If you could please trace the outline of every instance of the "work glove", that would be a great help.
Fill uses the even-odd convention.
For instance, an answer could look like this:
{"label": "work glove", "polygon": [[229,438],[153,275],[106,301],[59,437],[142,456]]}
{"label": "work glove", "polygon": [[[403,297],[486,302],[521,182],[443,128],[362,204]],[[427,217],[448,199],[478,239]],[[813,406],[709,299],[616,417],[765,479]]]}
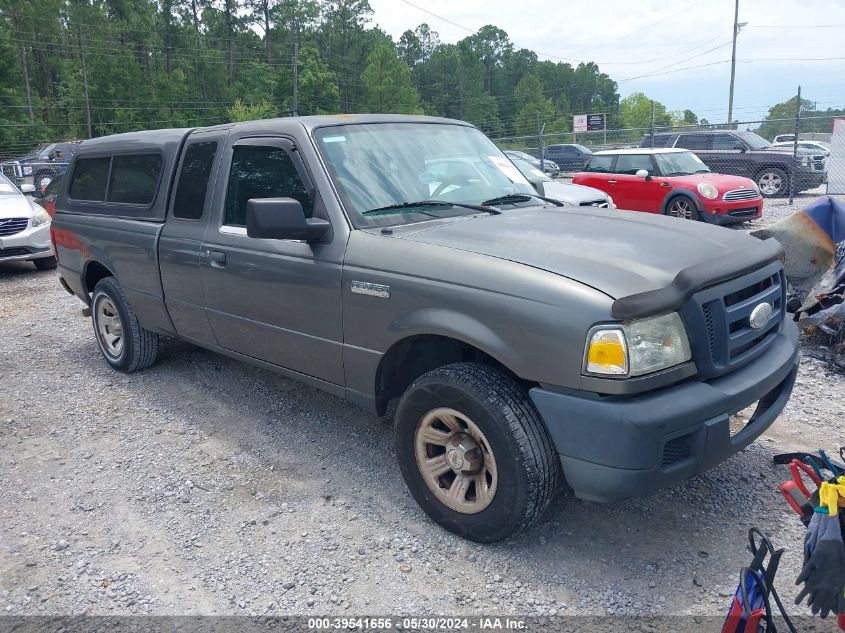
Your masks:
{"label": "work glove", "polygon": [[796,581],[797,586],[804,582],[804,586],[796,598],[794,603],[799,604],[807,597],[807,603],[813,614],[825,618],[831,613],[845,613],[845,598],[842,593],[845,589],[845,545],[842,538],[838,517],[821,514],[818,523],[817,536],[814,547]]}
{"label": "work glove", "polygon": [[822,516],[821,513],[814,512],[806,529],[804,543],[804,556],[803,563],[806,565],[812,553],[816,546],[818,539],[818,531]]}

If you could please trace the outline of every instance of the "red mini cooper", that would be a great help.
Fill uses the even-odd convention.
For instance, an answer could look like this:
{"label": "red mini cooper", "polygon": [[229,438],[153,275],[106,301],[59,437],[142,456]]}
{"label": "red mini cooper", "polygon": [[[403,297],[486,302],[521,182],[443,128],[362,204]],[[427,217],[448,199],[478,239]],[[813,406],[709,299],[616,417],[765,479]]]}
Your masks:
{"label": "red mini cooper", "polygon": [[572,182],[601,190],[610,195],[619,209],[649,212],[725,225],[762,217],[762,198],[756,184],[748,178],[714,173],[691,151],[671,148],[602,150],[593,154],[582,172],[575,175]]}

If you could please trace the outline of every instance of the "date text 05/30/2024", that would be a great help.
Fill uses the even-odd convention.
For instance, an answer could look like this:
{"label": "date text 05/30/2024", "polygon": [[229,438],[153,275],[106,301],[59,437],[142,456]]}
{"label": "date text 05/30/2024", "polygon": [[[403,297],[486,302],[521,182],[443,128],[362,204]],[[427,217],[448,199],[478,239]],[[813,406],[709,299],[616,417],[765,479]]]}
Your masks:
{"label": "date text 05/30/2024", "polygon": [[308,630],[357,630],[388,631],[392,630],[415,631],[481,630],[523,630],[527,627],[524,620],[512,618],[490,617],[475,617],[471,618],[459,617],[450,618],[438,617],[405,617],[401,618],[377,617],[368,618],[362,617],[348,617],[344,618],[308,618]]}

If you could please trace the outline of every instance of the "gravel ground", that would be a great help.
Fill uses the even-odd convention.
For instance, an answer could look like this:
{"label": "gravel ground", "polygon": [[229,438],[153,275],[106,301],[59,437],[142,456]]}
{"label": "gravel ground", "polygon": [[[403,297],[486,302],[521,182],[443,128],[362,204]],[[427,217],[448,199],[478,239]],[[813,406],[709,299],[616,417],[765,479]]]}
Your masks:
{"label": "gravel ground", "polygon": [[[776,544],[787,548],[779,574],[779,590],[790,605],[800,562],[801,526],[775,489],[788,473],[770,462],[774,452],[839,446],[845,403],[845,380],[817,361],[805,357],[793,397],[779,421],[761,440],[709,473],[648,498],[601,507],[562,494],[540,524],[515,539],[486,547],[455,538],[428,521],[407,493],[394,460],[390,418],[375,418],[336,398],[287,379],[176,341],[165,341],[158,364],[133,376],[116,373],[100,358],[79,302],[62,291],[53,272],[37,272],[27,263],[0,267],[0,614],[474,614],[494,612],[502,615],[665,614],[723,615],[733,594],[740,567],[747,563],[746,530],[754,524],[768,531]],[[791,211],[779,201],[766,207],[766,219]]]}

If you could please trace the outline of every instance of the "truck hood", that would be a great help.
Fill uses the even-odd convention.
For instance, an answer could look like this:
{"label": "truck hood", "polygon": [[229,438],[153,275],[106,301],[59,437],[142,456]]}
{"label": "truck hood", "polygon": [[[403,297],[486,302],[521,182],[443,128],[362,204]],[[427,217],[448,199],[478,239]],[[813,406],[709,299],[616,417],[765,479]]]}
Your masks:
{"label": "truck hood", "polygon": [[0,221],[7,218],[17,217],[18,218],[24,217],[29,218],[33,216],[35,211],[27,198],[22,195],[0,195]]}
{"label": "truck hood", "polygon": [[505,211],[500,215],[480,217],[463,221],[427,223],[407,226],[408,231],[397,230],[394,236],[405,240],[457,249],[519,263],[566,277],[601,291],[615,299],[668,287],[681,270],[700,265],[706,267],[715,260],[740,251],[752,249],[762,242],[741,232],[690,221],[629,211],[608,210],[590,207],[574,208],[531,207]]}

